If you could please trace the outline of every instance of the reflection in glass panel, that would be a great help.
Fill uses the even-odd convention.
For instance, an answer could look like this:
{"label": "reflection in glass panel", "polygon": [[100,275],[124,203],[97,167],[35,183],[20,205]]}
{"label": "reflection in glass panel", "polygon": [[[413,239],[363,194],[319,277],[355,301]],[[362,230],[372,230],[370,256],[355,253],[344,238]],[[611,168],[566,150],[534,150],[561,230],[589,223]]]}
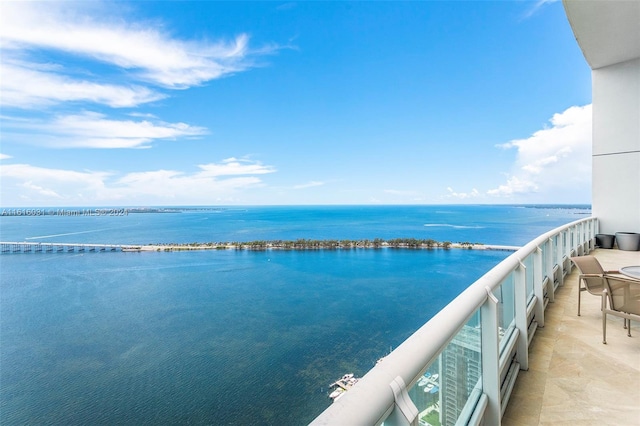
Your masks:
{"label": "reflection in glass panel", "polygon": [[507,332],[509,328],[514,326],[515,310],[514,274],[512,271],[493,292],[499,301],[498,308],[499,341],[501,342],[504,336],[508,334]]}
{"label": "reflection in glass panel", "polygon": [[569,232],[569,237],[567,241],[568,241],[570,247],[575,247],[576,235],[575,231],[573,232]]}
{"label": "reflection in glass panel", "polygon": [[477,399],[481,393],[481,374],[482,370],[480,314],[479,310],[460,331],[449,344],[434,363],[429,366],[424,374],[410,391],[409,395],[419,411],[419,424],[436,426],[443,425],[455,425],[457,420],[461,413],[475,406]]}
{"label": "reflection in glass panel", "polygon": [[530,253],[523,262],[526,267],[526,289],[527,301],[534,297],[534,263],[533,258],[534,260],[534,255]]}
{"label": "reflection in glass panel", "polygon": [[551,281],[551,278],[552,280],[551,273],[548,269],[547,257],[547,253],[550,248],[548,243],[545,243],[540,246],[541,250],[542,266],[542,278],[548,277]]}

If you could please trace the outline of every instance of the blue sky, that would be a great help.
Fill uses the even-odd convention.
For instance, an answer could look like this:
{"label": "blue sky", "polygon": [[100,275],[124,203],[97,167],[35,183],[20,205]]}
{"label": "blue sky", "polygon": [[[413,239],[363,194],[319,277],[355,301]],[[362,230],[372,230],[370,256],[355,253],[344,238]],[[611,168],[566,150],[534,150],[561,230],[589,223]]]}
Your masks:
{"label": "blue sky", "polygon": [[591,202],[591,73],[573,36],[560,1],[296,2],[121,1],[113,2],[0,2],[1,73],[0,78],[0,203],[4,206],[81,206],[323,204],[584,203]]}

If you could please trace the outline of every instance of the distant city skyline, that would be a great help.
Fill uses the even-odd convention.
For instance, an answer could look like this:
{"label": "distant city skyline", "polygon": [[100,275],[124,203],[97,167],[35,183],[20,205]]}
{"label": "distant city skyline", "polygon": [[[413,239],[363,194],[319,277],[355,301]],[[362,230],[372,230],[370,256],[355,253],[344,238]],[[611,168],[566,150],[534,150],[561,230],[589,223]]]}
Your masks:
{"label": "distant city skyline", "polygon": [[0,202],[3,207],[62,206],[368,204],[591,204],[591,73],[574,38],[560,0],[529,1],[319,2],[100,1],[84,2],[0,2]]}

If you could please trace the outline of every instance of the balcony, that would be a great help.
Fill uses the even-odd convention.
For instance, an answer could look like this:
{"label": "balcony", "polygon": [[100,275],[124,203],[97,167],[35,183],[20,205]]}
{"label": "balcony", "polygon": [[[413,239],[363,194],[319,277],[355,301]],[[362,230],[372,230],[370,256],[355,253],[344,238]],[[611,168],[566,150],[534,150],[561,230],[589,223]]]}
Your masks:
{"label": "balcony", "polygon": [[312,424],[449,425],[459,424],[518,425],[588,421],[594,424],[635,424],[640,418],[637,402],[640,398],[639,327],[634,323],[631,339],[622,328],[622,319],[609,317],[608,344],[603,346],[600,298],[583,292],[582,316],[577,317],[577,275],[568,257],[594,253],[608,270],[640,263],[640,253],[614,250],[594,250],[594,238],[598,230],[598,219],[586,218],[556,229],[537,238],[510,256],[473,284],[362,378],[354,387],[319,416]]}
{"label": "balcony", "polygon": [[[627,337],[626,330],[622,330],[622,319],[608,316],[607,345],[602,344],[602,321],[599,298],[587,293],[582,293],[581,306],[581,316],[577,317],[577,272],[575,268],[565,279],[565,284],[556,292],[555,303],[549,305],[546,311],[546,327],[538,329],[529,351],[529,370],[520,372],[501,425],[518,426],[549,424],[640,424],[640,324],[632,322],[632,338]],[[597,258],[606,270],[614,270],[627,265],[640,264],[640,252],[597,249],[590,253]]]}

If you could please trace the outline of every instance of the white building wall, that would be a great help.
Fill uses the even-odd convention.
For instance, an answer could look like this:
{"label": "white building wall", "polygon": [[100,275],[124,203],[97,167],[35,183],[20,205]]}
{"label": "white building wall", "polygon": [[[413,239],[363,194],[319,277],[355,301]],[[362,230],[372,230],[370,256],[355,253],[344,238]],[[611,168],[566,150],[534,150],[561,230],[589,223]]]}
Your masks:
{"label": "white building wall", "polygon": [[600,219],[600,233],[612,234],[619,232],[640,232],[640,59],[633,60],[592,70],[593,98],[593,140],[592,165],[593,169],[592,198],[593,215]]}

